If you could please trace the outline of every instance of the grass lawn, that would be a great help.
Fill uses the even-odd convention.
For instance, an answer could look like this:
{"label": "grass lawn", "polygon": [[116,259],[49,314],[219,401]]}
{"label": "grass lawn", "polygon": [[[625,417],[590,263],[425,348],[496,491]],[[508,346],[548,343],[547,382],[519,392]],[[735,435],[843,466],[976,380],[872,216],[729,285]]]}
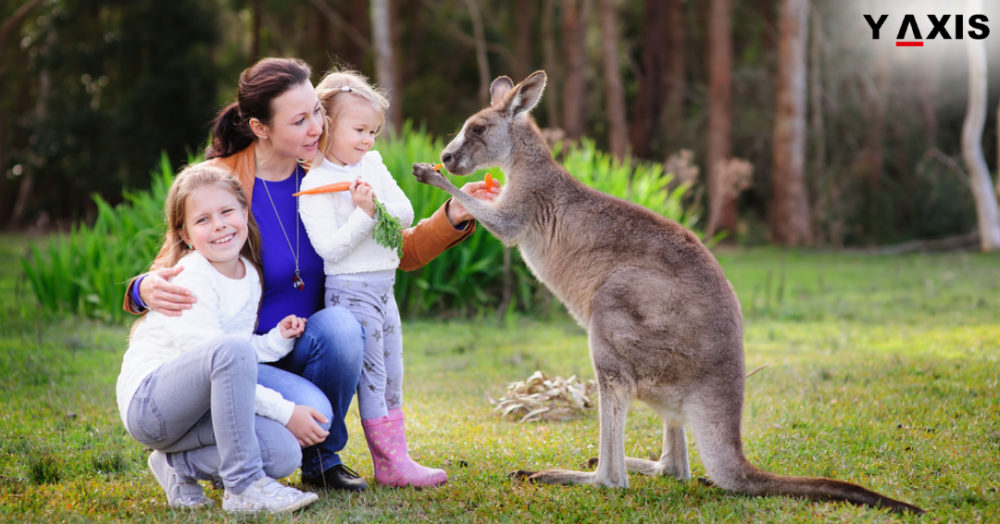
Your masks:
{"label": "grass lawn", "polygon": [[[745,316],[747,370],[765,366],[747,381],[743,448],[753,464],[783,474],[829,476],[854,482],[928,509],[926,517],[902,517],[907,522],[1000,522],[1000,365],[1000,257],[965,253],[880,257],[763,249],[717,254],[741,299]],[[372,488],[361,494],[329,494],[306,510],[290,516],[261,516],[248,520],[318,522],[425,521],[504,522],[717,522],[877,522],[901,519],[884,512],[842,504],[738,496],[696,483],[631,475],[629,490],[530,485],[505,477],[518,468],[577,467],[598,451],[598,421],[594,411],[570,422],[520,423],[495,416],[488,398],[501,395],[509,382],[524,380],[537,369],[552,375],[592,378],[584,332],[562,317],[544,322],[521,318],[506,321],[406,322],[406,405],[412,456],[425,463],[448,470],[448,485],[427,490]],[[146,451],[124,432],[115,407],[114,385],[129,329],[75,318],[52,319],[39,312],[16,263],[26,244],[21,236],[0,236],[0,315],[0,522],[238,520],[217,509],[191,513],[170,510],[146,465]],[[651,410],[637,403],[629,414],[625,450],[634,457],[659,455],[660,423]],[[371,480],[371,466],[355,408],[348,422],[352,437],[344,454],[345,461]],[[705,475],[696,447],[691,447],[692,474]]]}

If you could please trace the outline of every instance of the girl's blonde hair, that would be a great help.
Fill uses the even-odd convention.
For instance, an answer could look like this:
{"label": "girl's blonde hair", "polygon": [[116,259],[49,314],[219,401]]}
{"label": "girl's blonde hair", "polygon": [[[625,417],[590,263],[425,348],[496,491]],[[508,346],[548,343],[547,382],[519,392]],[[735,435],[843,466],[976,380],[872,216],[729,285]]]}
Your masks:
{"label": "girl's blonde hair", "polygon": [[164,260],[164,267],[172,267],[185,255],[189,252],[189,248],[182,238],[188,197],[199,188],[213,185],[223,188],[232,194],[246,213],[248,218],[247,224],[248,234],[247,240],[239,253],[251,262],[259,272],[261,267],[259,254],[260,238],[259,231],[251,213],[248,201],[237,179],[224,169],[205,164],[197,164],[185,168],[176,177],[168,192],[165,205],[166,243],[167,249]]}
{"label": "girl's blonde hair", "polygon": [[316,87],[316,93],[326,113],[326,122],[325,131],[320,144],[320,151],[325,152],[329,141],[329,136],[338,117],[343,108],[343,104],[355,97],[370,104],[375,109],[379,119],[376,136],[382,131],[385,121],[385,113],[389,106],[388,98],[382,90],[370,85],[367,78],[359,72],[347,69],[328,72]]}

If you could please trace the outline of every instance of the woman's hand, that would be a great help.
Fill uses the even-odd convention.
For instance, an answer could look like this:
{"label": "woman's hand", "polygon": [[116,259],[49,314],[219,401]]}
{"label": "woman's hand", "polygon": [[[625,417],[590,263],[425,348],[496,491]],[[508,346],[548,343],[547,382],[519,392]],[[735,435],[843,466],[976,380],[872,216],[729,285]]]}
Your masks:
{"label": "woman's hand", "polygon": [[371,217],[375,216],[376,208],[373,200],[375,196],[373,190],[369,184],[357,178],[352,184],[350,190],[354,204],[367,213]]}
{"label": "woman's hand", "polygon": [[306,447],[323,442],[329,433],[320,426],[317,421],[324,423],[329,422],[319,411],[311,407],[303,405],[296,405],[293,411],[293,413],[286,426],[289,430],[297,439],[301,447]]}
{"label": "woman's hand", "polygon": [[[486,201],[493,201],[498,197],[501,190],[499,186],[492,188],[488,188],[485,182],[469,182],[462,186],[461,190],[467,194],[479,200]],[[448,207],[448,218],[454,226],[474,218],[457,200],[453,199]]]}
{"label": "woman's hand", "polygon": [[281,336],[286,339],[297,337],[301,335],[305,328],[306,320],[307,319],[293,315],[288,315],[280,321],[278,325]]}
{"label": "woman's hand", "polygon": [[180,316],[184,310],[190,309],[196,299],[187,288],[173,284],[169,281],[183,270],[183,267],[174,267],[149,272],[146,277],[142,279],[139,289],[140,296],[147,307],[167,316]]}

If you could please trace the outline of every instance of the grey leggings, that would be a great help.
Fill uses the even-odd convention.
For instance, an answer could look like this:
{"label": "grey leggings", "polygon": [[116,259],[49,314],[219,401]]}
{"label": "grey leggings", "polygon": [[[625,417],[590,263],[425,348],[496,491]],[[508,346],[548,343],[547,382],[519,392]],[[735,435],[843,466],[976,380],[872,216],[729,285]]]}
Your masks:
{"label": "grey leggings", "polygon": [[294,435],[279,422],[255,415],[255,395],[257,380],[257,356],[247,337],[219,336],[160,366],[143,381],[130,402],[127,417],[128,431],[142,444],[167,453],[168,462],[182,478],[221,480],[225,487],[239,493],[252,482],[266,474],[273,478],[282,478],[292,473],[301,463],[301,450]]}
{"label": "grey leggings", "polygon": [[402,390],[403,368],[401,320],[393,293],[394,271],[346,275],[331,275],[326,278],[325,306],[339,305],[351,311],[363,327],[365,337],[362,369],[358,389],[358,401],[361,419],[379,418],[387,415],[389,410],[400,408],[402,404]]}

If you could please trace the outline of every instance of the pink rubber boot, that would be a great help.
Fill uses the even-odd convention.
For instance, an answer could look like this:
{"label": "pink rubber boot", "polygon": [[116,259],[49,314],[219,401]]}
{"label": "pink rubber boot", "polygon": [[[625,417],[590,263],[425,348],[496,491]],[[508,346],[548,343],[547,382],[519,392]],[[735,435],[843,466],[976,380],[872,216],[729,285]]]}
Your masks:
{"label": "pink rubber boot", "polygon": [[399,487],[411,486],[416,487],[431,487],[443,484],[448,480],[445,470],[425,467],[413,461],[408,455],[403,413],[400,409],[390,410],[388,416],[361,420],[365,435],[373,460],[375,481],[384,485]]}

